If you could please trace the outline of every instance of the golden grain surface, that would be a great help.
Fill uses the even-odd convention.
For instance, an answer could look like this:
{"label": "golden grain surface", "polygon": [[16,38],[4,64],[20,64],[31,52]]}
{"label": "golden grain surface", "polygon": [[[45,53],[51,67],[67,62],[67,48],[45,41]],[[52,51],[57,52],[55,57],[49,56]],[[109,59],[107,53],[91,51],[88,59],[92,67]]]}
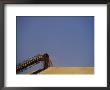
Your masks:
{"label": "golden grain surface", "polygon": [[94,74],[94,67],[49,67],[49,68],[39,73],[40,74]]}

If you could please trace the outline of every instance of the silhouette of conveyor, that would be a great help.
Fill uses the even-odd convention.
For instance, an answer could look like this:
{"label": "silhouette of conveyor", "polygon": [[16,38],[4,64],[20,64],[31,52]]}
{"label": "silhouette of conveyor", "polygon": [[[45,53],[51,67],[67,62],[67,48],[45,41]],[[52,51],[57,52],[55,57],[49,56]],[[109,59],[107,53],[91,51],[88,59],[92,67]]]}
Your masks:
{"label": "silhouette of conveyor", "polygon": [[16,73],[19,73],[26,69],[28,67],[32,65],[40,63],[42,60],[44,62],[43,67],[43,68],[33,72],[30,74],[36,74],[46,69],[51,66],[52,66],[52,63],[50,59],[48,54],[46,53],[42,54],[43,55],[40,54],[35,56],[29,59],[22,63],[17,65],[16,68]]}

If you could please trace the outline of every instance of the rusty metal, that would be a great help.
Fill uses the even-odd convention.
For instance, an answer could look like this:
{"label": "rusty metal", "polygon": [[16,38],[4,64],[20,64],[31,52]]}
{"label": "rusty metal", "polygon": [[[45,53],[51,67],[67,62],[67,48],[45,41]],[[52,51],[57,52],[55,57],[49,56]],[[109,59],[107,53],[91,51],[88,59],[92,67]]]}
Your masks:
{"label": "rusty metal", "polygon": [[[41,70],[37,70],[39,71],[44,70],[53,65],[52,64],[52,63],[50,59],[49,60],[49,55],[47,53],[41,54],[43,55],[40,54],[35,56],[24,61],[24,62],[17,65],[16,66],[16,73],[24,72],[22,71],[24,70],[30,66],[32,66],[32,65],[40,63],[42,60],[44,63],[44,65],[42,69]],[[33,72],[33,74],[34,74],[34,73]]]}

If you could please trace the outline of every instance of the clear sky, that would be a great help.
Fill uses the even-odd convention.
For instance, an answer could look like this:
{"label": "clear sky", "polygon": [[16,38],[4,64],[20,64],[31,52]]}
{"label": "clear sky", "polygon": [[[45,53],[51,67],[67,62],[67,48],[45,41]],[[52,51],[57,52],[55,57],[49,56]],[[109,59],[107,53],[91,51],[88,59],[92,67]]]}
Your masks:
{"label": "clear sky", "polygon": [[54,65],[54,66],[61,67],[65,66],[65,67],[84,66],[94,66],[94,17],[92,16],[50,16],[17,16],[16,19],[16,26],[17,34],[16,32],[17,38],[17,63],[21,62],[25,59],[29,57],[31,57],[43,52],[43,53],[47,52],[50,56]]}

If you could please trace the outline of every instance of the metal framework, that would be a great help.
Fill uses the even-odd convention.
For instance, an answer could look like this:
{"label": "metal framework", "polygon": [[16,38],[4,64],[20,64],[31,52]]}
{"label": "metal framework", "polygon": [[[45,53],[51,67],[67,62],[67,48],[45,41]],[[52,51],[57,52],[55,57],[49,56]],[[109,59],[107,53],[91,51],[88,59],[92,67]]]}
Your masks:
{"label": "metal framework", "polygon": [[42,54],[43,55],[40,54],[35,56],[24,61],[24,62],[17,65],[16,66],[16,73],[18,73],[22,72],[27,68],[30,66],[32,66],[32,65],[40,63],[42,60],[44,63],[43,68],[32,73],[33,74],[39,73],[41,71],[46,69],[51,66],[53,66],[51,60],[49,59],[49,55],[46,53]]}

